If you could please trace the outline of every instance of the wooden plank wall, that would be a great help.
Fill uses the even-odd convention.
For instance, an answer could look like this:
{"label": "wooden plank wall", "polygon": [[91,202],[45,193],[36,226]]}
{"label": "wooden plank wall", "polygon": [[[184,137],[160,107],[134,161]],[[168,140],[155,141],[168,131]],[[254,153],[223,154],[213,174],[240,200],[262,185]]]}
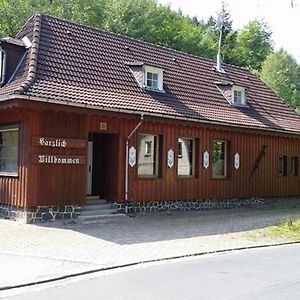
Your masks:
{"label": "wooden plank wall", "polygon": [[[144,122],[130,140],[129,146],[137,146],[137,133],[157,134],[162,136],[162,170],[160,178],[148,179],[137,178],[137,166],[129,169],[129,201],[191,200],[195,199],[214,199],[240,197],[300,196],[300,176],[277,176],[277,159],[279,155],[300,156],[300,138],[294,138],[277,134],[267,134],[266,132],[213,126],[180,121],[151,118],[146,116]],[[79,149],[43,148],[32,144],[32,136],[39,136],[76,139],[84,139],[87,144],[89,133],[93,132],[97,133],[114,134],[116,139],[114,143],[119,149],[110,159],[114,162],[113,171],[109,176],[111,181],[106,181],[107,185],[111,182],[107,193],[114,196],[116,201],[124,201],[125,169],[125,146],[127,137],[140,121],[140,117],[136,116],[97,111],[78,109],[52,105],[46,110],[40,105],[36,108],[28,108],[18,112],[11,110],[1,110],[0,116],[1,124],[7,123],[20,122],[20,145],[19,174],[18,178],[0,177],[0,202],[23,206],[52,205],[81,204],[85,203],[86,185],[86,165],[52,165],[34,164],[31,160],[32,154],[50,154],[86,156],[88,147]],[[177,137],[197,138],[199,142],[196,160],[198,177],[193,178],[181,178],[176,175]],[[202,160],[203,152],[207,150],[212,155],[212,143],[214,139],[226,140],[230,143],[228,166],[228,179],[212,179],[211,172],[211,167],[204,169]],[[267,146],[265,155],[255,173],[251,177],[251,170],[264,144]],[[175,151],[175,166],[171,169],[167,167],[167,151],[171,148]],[[241,155],[240,169],[236,170],[233,165],[233,156],[237,152]],[[114,190],[110,194],[109,189]]]}
{"label": "wooden plank wall", "polygon": [[[28,187],[29,201],[28,206],[47,205],[57,205],[80,204],[85,203],[86,183],[86,165],[66,165],[44,164],[35,164],[31,159]],[[33,145],[31,137],[36,136],[56,138],[83,139],[87,144],[86,122],[86,118],[84,114],[48,109],[50,110],[33,110],[31,114],[30,143],[30,155],[37,154],[44,154],[74,156],[86,156],[87,147],[83,148],[52,148]]]}
{"label": "wooden plank wall", "polygon": [[[237,130],[233,129],[225,130],[220,128],[215,129],[211,126],[183,126],[167,123],[158,125],[153,122],[145,122],[138,131],[142,133],[159,134],[163,135],[163,170],[161,178],[153,179],[142,179],[137,177],[136,168],[130,168],[130,179],[132,183],[130,190],[130,200],[141,201],[181,200],[204,199],[217,199],[239,197],[265,197],[288,196],[300,196],[300,176],[290,176],[290,164],[288,167],[289,171],[287,176],[278,176],[277,171],[277,160],[279,155],[287,155],[290,163],[290,156],[300,156],[300,140],[294,138],[254,133],[246,130]],[[177,144],[176,142],[178,137],[190,137],[199,139],[199,154],[195,162],[198,168],[198,177],[194,178],[181,178],[176,175],[176,158]],[[212,179],[211,166],[206,170],[203,166],[203,154],[207,149],[211,158],[212,150],[212,140],[223,140],[228,142],[228,177],[225,179]],[[166,161],[167,151],[171,148],[175,151],[175,166],[170,170],[166,165]],[[251,175],[251,171],[264,145],[266,145],[265,154],[253,175]],[[237,171],[234,167],[234,153],[240,153],[240,167]],[[136,138],[131,143],[136,146]]]}
{"label": "wooden plank wall", "polygon": [[26,113],[20,112],[16,107],[12,108],[2,109],[0,113],[1,126],[19,124],[19,152],[18,163],[19,161],[18,177],[0,176],[0,203],[8,204],[16,206],[25,206],[27,202],[27,191],[29,158],[28,137],[29,134],[28,129],[28,125],[30,121],[29,115]]}
{"label": "wooden plank wall", "polygon": [[[251,197],[300,196],[300,176],[277,176],[277,159],[279,155],[300,156],[300,138],[283,137],[277,134],[243,129],[229,128],[197,124],[197,125],[186,122],[150,119],[146,116],[144,122],[130,140],[129,147],[133,145],[137,148],[137,133],[156,134],[162,136],[162,172],[159,178],[146,179],[138,178],[137,173],[137,166],[129,169],[129,201],[189,200],[194,199],[214,199],[238,197]],[[118,181],[118,191],[116,200],[124,201],[125,153],[125,143],[128,136],[139,122],[139,117],[124,116],[120,119],[116,116],[112,117],[106,114],[95,114],[88,118],[88,130],[92,132],[101,132],[100,123],[107,122],[107,133],[119,134],[119,159],[118,172],[115,177]],[[194,178],[181,178],[176,175],[176,169],[177,141],[178,137],[186,137],[197,138],[199,142],[196,160],[198,171],[198,176]],[[206,170],[203,166],[203,152],[207,150],[212,155],[212,140],[226,140],[229,144],[228,163],[228,177],[224,179],[212,179],[211,166]],[[171,147],[175,152],[175,166],[171,169],[167,167],[167,152]],[[251,171],[264,145],[267,146],[265,155],[262,159],[257,169],[251,177]],[[234,155],[237,151],[240,155],[240,167],[237,171],[233,166],[234,160]]]}

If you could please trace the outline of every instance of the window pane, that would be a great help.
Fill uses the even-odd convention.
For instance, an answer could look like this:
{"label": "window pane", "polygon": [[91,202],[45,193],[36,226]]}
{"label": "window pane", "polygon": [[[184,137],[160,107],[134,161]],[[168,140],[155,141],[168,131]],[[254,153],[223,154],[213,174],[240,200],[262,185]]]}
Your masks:
{"label": "window pane", "polygon": [[182,175],[189,176],[193,175],[193,155],[194,157],[193,148],[193,140],[191,139],[179,138],[178,141],[178,154],[177,173],[178,175]]}
{"label": "window pane", "polygon": [[158,170],[157,165],[158,155],[157,136],[153,135],[145,135],[139,134],[138,137],[138,175],[157,175]]}
{"label": "window pane", "polygon": [[158,74],[153,73],[149,72],[147,72],[147,86],[152,88],[157,89],[158,87]]}
{"label": "window pane", "polygon": [[5,173],[17,173],[18,167],[17,162],[18,164],[18,130],[9,130],[5,131],[5,130],[0,128],[1,129],[0,134],[0,172]]}
{"label": "window pane", "polygon": [[212,168],[212,175],[215,177],[222,177],[226,176],[226,171],[225,167],[226,163],[225,158],[226,160],[226,142],[222,141],[214,141],[213,144],[213,149]]}
{"label": "window pane", "polygon": [[298,176],[299,170],[298,162],[298,158],[297,156],[293,156],[292,158],[291,156],[291,175],[294,176]]}
{"label": "window pane", "polygon": [[278,175],[282,176],[286,176],[287,174],[287,156],[279,156],[278,159]]}

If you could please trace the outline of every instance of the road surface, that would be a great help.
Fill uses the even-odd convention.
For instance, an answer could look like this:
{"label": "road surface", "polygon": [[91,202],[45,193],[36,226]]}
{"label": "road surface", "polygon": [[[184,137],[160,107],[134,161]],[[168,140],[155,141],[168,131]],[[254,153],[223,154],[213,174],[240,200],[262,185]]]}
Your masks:
{"label": "road surface", "polygon": [[23,294],[6,298],[12,300],[57,300],[61,299],[66,300],[70,299],[75,300],[89,299],[130,300],[140,299],[144,300],[153,299],[157,300],[196,299],[274,299],[300,299],[300,244],[254,249],[202,256],[198,257],[155,263],[103,272],[58,283],[60,285],[45,288],[37,287],[35,291],[25,290]]}

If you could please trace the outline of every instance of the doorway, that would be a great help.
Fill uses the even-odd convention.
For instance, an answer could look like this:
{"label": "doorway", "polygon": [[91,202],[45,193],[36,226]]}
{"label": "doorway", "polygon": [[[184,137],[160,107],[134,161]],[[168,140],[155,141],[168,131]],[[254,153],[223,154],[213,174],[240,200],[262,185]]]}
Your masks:
{"label": "doorway", "polygon": [[118,167],[119,161],[118,159],[119,139],[117,134],[95,133],[90,133],[89,137],[88,146],[87,171],[87,194],[90,195],[100,196],[100,198],[105,199],[110,201],[114,201],[117,199],[118,185]]}

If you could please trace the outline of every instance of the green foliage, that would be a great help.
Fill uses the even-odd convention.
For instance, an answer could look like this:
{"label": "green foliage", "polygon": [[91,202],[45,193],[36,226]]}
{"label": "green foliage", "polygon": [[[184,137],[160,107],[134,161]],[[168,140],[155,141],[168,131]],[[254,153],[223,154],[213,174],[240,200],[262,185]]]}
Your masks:
{"label": "green foliage", "polygon": [[292,107],[299,111],[300,111],[300,67],[292,56],[288,54],[285,50],[282,49],[278,51],[269,55],[262,65],[262,69],[260,73],[261,79],[283,99],[289,103]]}
{"label": "green foliage", "polygon": [[266,58],[272,51],[271,33],[266,24],[256,20],[254,21],[250,21],[238,34],[236,39],[235,56],[235,61],[241,65],[250,69],[259,71],[263,62]]}
{"label": "green foliage", "polygon": [[[0,36],[14,36],[30,16],[37,12],[43,13],[70,20],[95,27],[104,29],[146,41],[204,57],[215,59],[218,51],[219,30],[217,26],[215,18],[211,17],[206,21],[200,20],[183,15],[180,11],[176,12],[171,10],[169,6],[158,5],[155,0],[25,0],[0,0]],[[232,21],[230,13],[224,4],[219,14],[223,17],[224,23],[222,46],[222,57],[224,62],[249,68],[257,74],[261,71],[261,78],[284,99],[300,112],[299,87],[299,67],[293,58],[283,50],[272,54],[272,46],[271,33],[266,24],[256,20],[248,23],[240,32],[232,29]]]}

